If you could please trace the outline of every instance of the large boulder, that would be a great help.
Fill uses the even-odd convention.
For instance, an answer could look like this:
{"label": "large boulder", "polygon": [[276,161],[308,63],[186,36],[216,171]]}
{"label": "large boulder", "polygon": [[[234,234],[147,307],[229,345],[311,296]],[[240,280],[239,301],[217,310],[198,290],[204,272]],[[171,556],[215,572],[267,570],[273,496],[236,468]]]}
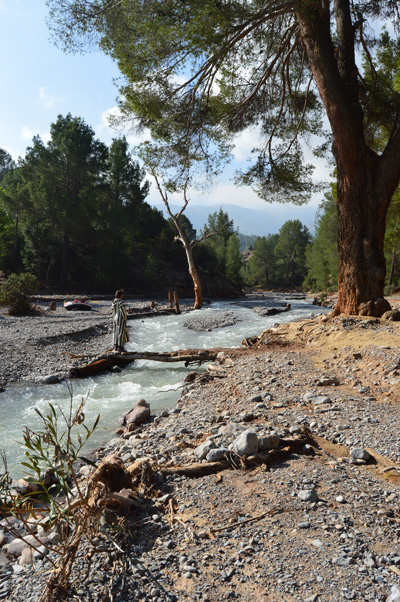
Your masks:
{"label": "large boulder", "polygon": [[240,434],[238,438],[233,442],[233,449],[239,456],[246,455],[250,455],[254,454],[258,452],[259,445],[259,441],[257,435],[254,431],[250,430],[246,430]]}
{"label": "large boulder", "polygon": [[149,420],[150,416],[150,405],[145,399],[140,399],[135,402],[134,406],[121,417],[120,422],[121,426],[127,427],[131,424],[140,425],[144,423]]}

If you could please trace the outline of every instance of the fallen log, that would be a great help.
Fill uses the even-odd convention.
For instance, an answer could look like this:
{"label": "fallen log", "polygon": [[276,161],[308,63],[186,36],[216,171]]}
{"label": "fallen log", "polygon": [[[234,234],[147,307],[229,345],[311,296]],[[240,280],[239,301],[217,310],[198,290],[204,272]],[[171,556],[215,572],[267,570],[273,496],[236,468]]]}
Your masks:
{"label": "fallen log", "polygon": [[196,463],[184,466],[172,466],[159,468],[158,472],[164,476],[174,475],[185,476],[191,478],[197,478],[208,475],[214,474],[229,468],[236,468],[240,467],[247,468],[254,468],[255,466],[266,465],[266,466],[286,460],[292,453],[300,453],[305,444],[309,443],[310,439],[307,435],[296,439],[281,439],[281,447],[277,449],[262,451],[249,456],[244,456],[240,457],[235,455],[219,461],[211,462]]}
{"label": "fallen log", "polygon": [[186,366],[193,363],[201,364],[201,363],[215,360],[220,349],[204,350],[195,350],[190,349],[186,350],[181,350],[170,352],[127,352],[123,353],[109,352],[98,356],[94,358],[89,362],[71,369],[70,376],[80,378],[91,376],[102,372],[114,366],[124,366],[136,360],[145,360],[165,362],[184,362]]}

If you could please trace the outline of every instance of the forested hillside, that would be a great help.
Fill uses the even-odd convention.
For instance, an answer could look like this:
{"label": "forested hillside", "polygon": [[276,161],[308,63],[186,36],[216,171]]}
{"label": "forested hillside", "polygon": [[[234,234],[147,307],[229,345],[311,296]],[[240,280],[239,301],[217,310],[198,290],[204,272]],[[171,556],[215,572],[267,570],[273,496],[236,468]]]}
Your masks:
{"label": "forested hillside", "polygon": [[[51,137],[46,145],[37,135],[23,157],[16,163],[5,150],[0,149],[0,270],[5,274],[24,272],[32,273],[42,286],[63,292],[77,290],[110,292],[121,286],[136,294],[172,288],[187,294],[192,289],[184,251],[174,240],[176,233],[172,220],[166,220],[160,211],[146,203],[149,187],[145,172],[132,156],[125,137],[114,139],[109,148],[97,139],[91,127],[80,118],[69,115],[59,117],[51,127]],[[241,258],[233,227],[230,222],[227,229],[196,250],[200,273],[204,275],[204,290],[207,295],[237,294],[240,290],[239,271]],[[184,213],[181,217],[190,238],[196,238],[196,232]],[[218,221],[217,214],[209,217],[209,225]],[[220,219],[229,223],[229,216],[220,215]]]}

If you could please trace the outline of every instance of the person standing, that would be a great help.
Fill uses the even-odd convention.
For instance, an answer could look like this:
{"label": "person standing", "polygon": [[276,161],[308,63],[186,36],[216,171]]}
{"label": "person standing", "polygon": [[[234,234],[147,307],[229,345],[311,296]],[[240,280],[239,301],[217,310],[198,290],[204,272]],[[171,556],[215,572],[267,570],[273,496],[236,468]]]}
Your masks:
{"label": "person standing", "polygon": [[129,337],[127,325],[127,312],[123,300],[123,290],[117,290],[115,294],[115,298],[112,304],[113,320],[113,339],[114,349],[119,352],[125,352],[124,344],[129,341]]}

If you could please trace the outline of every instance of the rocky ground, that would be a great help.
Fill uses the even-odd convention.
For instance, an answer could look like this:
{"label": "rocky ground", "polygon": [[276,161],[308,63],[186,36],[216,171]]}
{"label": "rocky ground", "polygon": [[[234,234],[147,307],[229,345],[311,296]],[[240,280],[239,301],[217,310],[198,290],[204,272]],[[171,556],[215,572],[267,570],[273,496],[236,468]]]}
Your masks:
{"label": "rocky ground", "polygon": [[[327,322],[324,318],[282,325],[265,333],[258,341],[247,341],[248,348],[221,354],[217,362],[185,387],[176,408],[129,432],[122,433],[96,454],[98,461],[116,453],[127,468],[139,460],[152,467],[155,477],[151,496],[137,490],[131,511],[116,524],[102,524],[93,541],[86,540],[77,557],[69,599],[122,602],[192,601],[217,602],[224,600],[283,602],[400,601],[400,456],[400,387],[400,323],[366,318],[339,317]],[[29,556],[11,545],[11,536],[0,533],[0,600],[35,602],[39,599],[51,567],[45,546]],[[246,468],[259,450],[280,444],[281,451],[289,440],[306,436],[309,443],[294,453],[283,454],[277,463]],[[232,467],[195,478],[178,473],[160,477],[161,470],[178,466],[203,465],[229,457]],[[91,469],[83,467],[80,472],[84,479]],[[240,447],[244,438],[250,447]]]}

